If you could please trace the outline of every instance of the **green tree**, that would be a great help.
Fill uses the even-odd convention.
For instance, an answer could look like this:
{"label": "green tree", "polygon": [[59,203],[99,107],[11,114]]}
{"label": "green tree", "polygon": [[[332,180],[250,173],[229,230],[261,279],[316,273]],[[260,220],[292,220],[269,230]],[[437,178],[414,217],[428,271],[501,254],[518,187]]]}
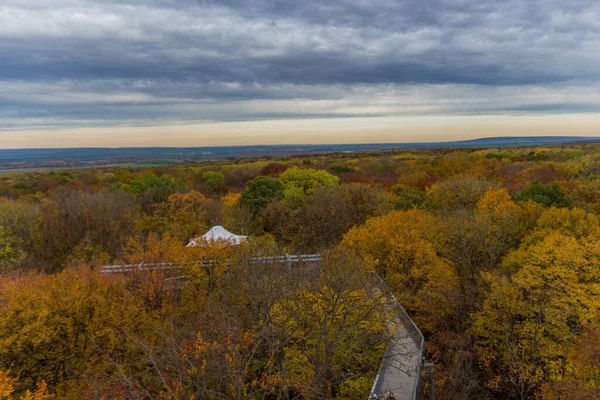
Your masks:
{"label": "green tree", "polygon": [[559,185],[555,184],[543,184],[536,182],[530,186],[515,194],[513,198],[517,201],[533,201],[541,204],[545,207],[568,207],[572,205],[573,200],[565,194]]}
{"label": "green tree", "polygon": [[313,193],[318,187],[325,186],[333,187],[339,183],[339,178],[330,174],[324,170],[304,169],[293,167],[282,173],[279,178],[283,186],[283,192],[285,200],[292,206],[297,206],[301,204],[305,196]]}
{"label": "green tree", "polygon": [[278,179],[267,176],[260,176],[248,182],[248,183],[240,198],[240,203],[250,209],[253,215],[259,215],[269,203],[275,200],[279,200],[283,198],[283,185]]}
{"label": "green tree", "polygon": [[404,211],[412,209],[426,209],[429,203],[429,199],[427,195],[423,190],[416,188],[410,188],[398,185],[393,188],[394,195],[395,193],[397,197],[395,200],[395,209]]}
{"label": "green tree", "polygon": [[0,226],[0,268],[13,266],[17,264],[25,258],[25,254],[19,247],[19,239],[13,235],[6,229],[2,226]]}
{"label": "green tree", "polygon": [[25,244],[29,243],[31,239],[31,236],[40,213],[41,208],[39,204],[23,200],[16,200],[0,199],[0,226],[5,226]]}
{"label": "green tree", "polygon": [[216,171],[205,171],[202,176],[203,180],[206,184],[213,192],[217,192],[217,191],[223,183],[225,179],[224,175],[220,172]]}
{"label": "green tree", "polygon": [[142,207],[142,210],[146,212],[150,212],[154,204],[160,203],[166,201],[171,194],[185,190],[185,184],[180,180],[166,175],[156,176],[152,174],[146,174],[132,180],[131,181],[126,191],[133,194],[137,197],[138,201]]}

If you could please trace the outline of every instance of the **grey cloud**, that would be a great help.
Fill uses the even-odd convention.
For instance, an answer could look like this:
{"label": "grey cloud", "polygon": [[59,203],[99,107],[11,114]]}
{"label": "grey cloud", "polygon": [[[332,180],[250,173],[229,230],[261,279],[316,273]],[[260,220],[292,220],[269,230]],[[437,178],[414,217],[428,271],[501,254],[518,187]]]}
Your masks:
{"label": "grey cloud", "polygon": [[[6,88],[0,87],[0,118],[56,118],[82,120],[207,119],[223,120],[297,116],[392,115],[411,113],[481,113],[501,110],[547,112],[596,110],[598,98],[589,99],[586,92],[598,82],[600,67],[600,4],[594,1],[440,0],[423,1],[359,0],[304,1],[180,0],[4,0],[0,10],[0,81],[6,82]],[[433,88],[450,88],[445,95],[469,98],[477,86],[479,99],[505,90],[504,103],[486,107],[452,101],[440,107],[440,98],[423,99],[420,94],[439,96]],[[553,93],[567,90],[570,97],[549,102],[540,96],[521,98],[534,87]],[[389,87],[410,97],[391,96],[398,106],[373,106]],[[330,102],[322,111],[312,109],[319,100]],[[368,96],[360,96],[367,88],[371,90]],[[27,92],[37,84],[37,93]],[[417,96],[415,86],[424,88]]]}

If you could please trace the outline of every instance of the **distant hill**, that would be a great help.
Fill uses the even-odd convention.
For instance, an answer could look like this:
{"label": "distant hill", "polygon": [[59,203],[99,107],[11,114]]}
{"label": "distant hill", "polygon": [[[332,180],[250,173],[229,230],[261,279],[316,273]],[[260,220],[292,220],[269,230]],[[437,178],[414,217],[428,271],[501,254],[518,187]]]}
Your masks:
{"label": "distant hill", "polygon": [[586,142],[600,142],[600,137],[566,136],[532,136],[528,137],[502,137],[482,138],[452,142],[447,142],[447,145],[461,147],[505,147],[528,146],[535,146],[547,144],[562,144]]}
{"label": "distant hill", "polygon": [[358,152],[403,149],[471,148],[534,146],[554,144],[585,143],[600,142],[600,137],[556,136],[538,136],[534,137],[505,137],[483,138],[459,141],[369,144],[262,145],[242,146],[201,147],[176,148],[172,147],[93,148],[18,149],[0,149],[0,165],[2,169],[47,167],[77,167],[149,162],[172,163],[187,161],[199,161],[256,157],[343,152]]}

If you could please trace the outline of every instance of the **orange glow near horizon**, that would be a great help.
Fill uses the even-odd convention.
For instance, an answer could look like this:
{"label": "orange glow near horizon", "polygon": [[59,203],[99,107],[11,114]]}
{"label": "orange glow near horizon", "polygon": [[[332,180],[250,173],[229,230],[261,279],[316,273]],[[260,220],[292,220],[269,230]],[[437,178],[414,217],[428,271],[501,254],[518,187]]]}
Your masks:
{"label": "orange glow near horizon", "polygon": [[66,148],[89,147],[192,147],[271,144],[325,144],[428,142],[464,140],[485,137],[510,136],[600,136],[600,114],[559,114],[555,115],[526,115],[395,117],[278,120],[233,122],[188,123],[135,127],[105,127],[6,131],[0,132],[0,148]]}

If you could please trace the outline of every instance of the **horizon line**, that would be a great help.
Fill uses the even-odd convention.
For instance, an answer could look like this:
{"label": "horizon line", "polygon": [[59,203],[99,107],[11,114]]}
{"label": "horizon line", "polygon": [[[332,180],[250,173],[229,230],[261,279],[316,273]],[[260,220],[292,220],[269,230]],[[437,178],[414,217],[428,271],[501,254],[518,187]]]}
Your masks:
{"label": "horizon line", "polygon": [[118,146],[114,147],[108,146],[61,147],[22,147],[8,148],[0,147],[0,151],[39,150],[70,150],[133,149],[179,149],[224,148],[247,148],[271,146],[272,147],[316,147],[339,146],[374,146],[397,145],[457,144],[488,140],[490,141],[504,139],[514,140],[521,139],[549,139],[550,141],[563,139],[584,140],[600,140],[600,135],[528,135],[526,136],[500,136],[486,137],[484,136],[471,139],[420,141],[377,142],[361,142],[345,143],[341,142],[321,143],[274,143],[252,144],[224,145],[194,146]]}

